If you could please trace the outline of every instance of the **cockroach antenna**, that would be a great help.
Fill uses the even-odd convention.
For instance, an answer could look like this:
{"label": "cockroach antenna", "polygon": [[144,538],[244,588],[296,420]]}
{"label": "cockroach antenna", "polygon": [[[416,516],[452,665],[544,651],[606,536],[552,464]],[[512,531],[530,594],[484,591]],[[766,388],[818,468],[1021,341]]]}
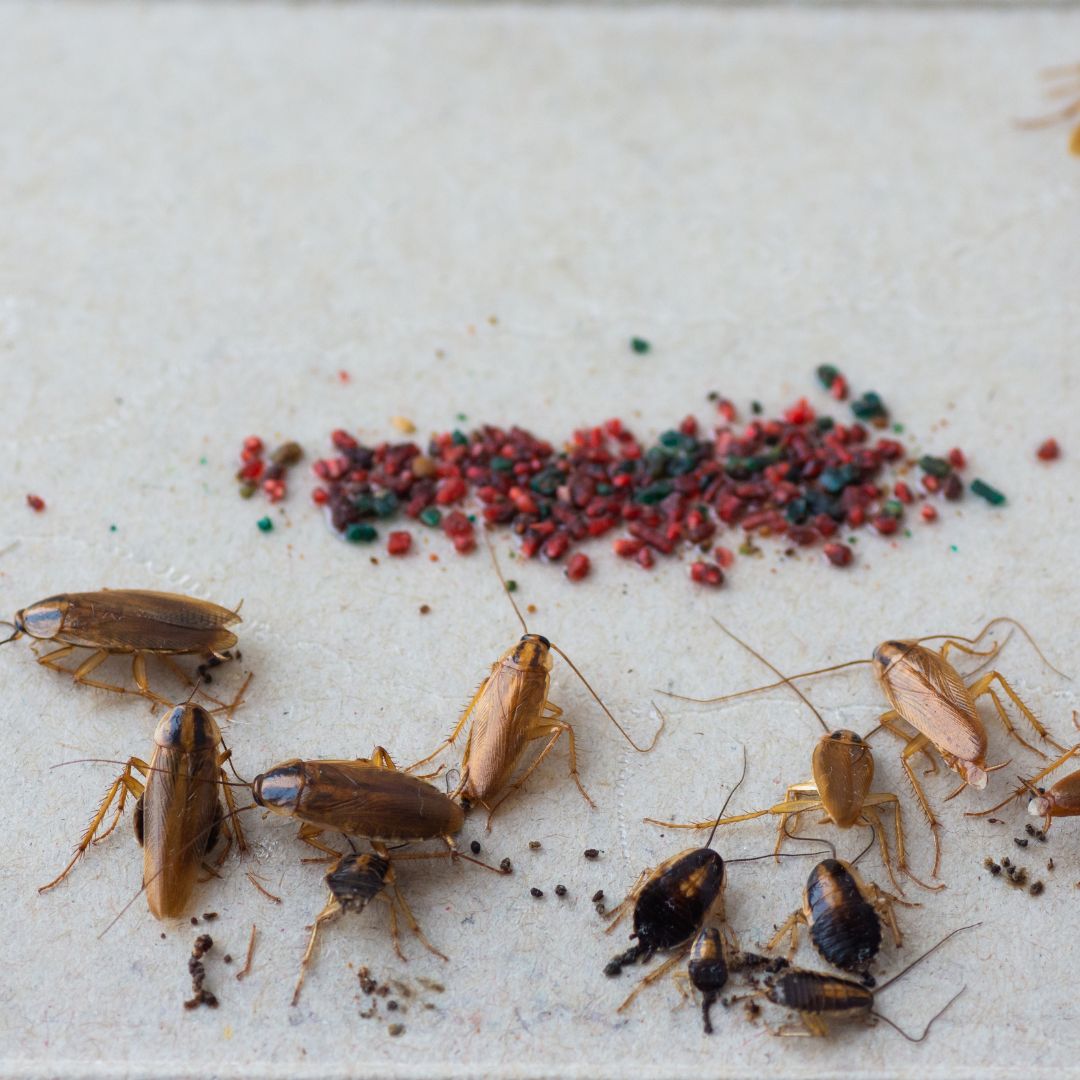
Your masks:
{"label": "cockroach antenna", "polygon": [[747,765],[745,746],[741,746],[742,756],[742,769],[739,779],[729,792],[723,804],[720,812],[710,832],[704,848],[710,848],[720,821],[723,817],[732,798],[745,779]]}
{"label": "cockroach antenna", "polygon": [[760,653],[736,635],[717,619],[713,617],[714,623],[728,636],[757,659],[777,676],[797,695],[816,717],[823,730],[828,733],[830,729],[818,711],[804,694],[777,668]]}
{"label": "cockroach antenna", "polygon": [[525,634],[530,633],[526,622],[512,595],[502,571],[486,528],[482,532],[491,561],[504,593],[511,604]]}

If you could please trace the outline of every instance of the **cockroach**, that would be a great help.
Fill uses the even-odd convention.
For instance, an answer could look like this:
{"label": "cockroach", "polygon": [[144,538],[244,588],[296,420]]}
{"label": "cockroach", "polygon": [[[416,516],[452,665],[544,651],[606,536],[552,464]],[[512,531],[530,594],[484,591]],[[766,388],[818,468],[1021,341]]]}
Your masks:
{"label": "cockroach", "polygon": [[[639,746],[621,725],[566,654],[546,637],[531,633],[506,584],[486,531],[484,535],[498,579],[524,631],[522,638],[494,664],[448,738],[409,770],[428,762],[454,743],[471,719],[461,766],[461,780],[453,797],[464,797],[469,803],[483,805],[488,811],[488,829],[495,811],[508,796],[523,785],[565,733],[569,743],[569,772],[582,795],[591,807],[596,806],[579,779],[573,727],[562,718],[562,709],[548,699],[554,650],[562,657],[634,750],[642,754],[652,750],[664,726],[664,718],[648,746]],[[546,744],[517,780],[510,780],[529,742],[546,739]]]}
{"label": "cockroach", "polygon": [[705,926],[699,931],[690,948],[686,977],[691,986],[702,995],[703,1030],[705,1034],[712,1034],[711,1010],[732,973],[765,969],[774,973],[789,967],[787,959],[760,955],[735,949],[716,926]]}
{"label": "cockroach", "polygon": [[716,821],[682,823],[646,818],[647,823],[675,829],[706,829],[771,815],[778,816],[776,851],[781,849],[790,817],[798,821],[803,813],[822,811],[833,824],[845,830],[859,824],[869,825],[878,841],[885,867],[895,888],[904,893],[894,874],[887,836],[877,807],[891,807],[896,837],[897,865],[902,872],[925,888],[933,888],[916,877],[907,865],[901,806],[897,795],[890,792],[872,792],[874,761],[870,746],[864,738],[849,729],[830,730],[819,713],[800,690],[789,682],[772,663],[714,618],[720,629],[776,674],[797,695],[816,717],[824,732],[814,749],[811,760],[812,780],[788,786],[783,801],[771,807]]}
{"label": "cockroach", "polygon": [[[1080,115],[1080,63],[1050,68],[1043,72],[1043,77],[1055,84],[1049,87],[1047,92],[1050,97],[1070,98],[1067,104],[1045,116],[1019,121],[1019,126],[1031,129],[1040,128],[1067,121],[1074,120]],[[1069,150],[1074,154],[1080,155],[1080,124],[1070,133]]]}
{"label": "cockroach", "polygon": [[[372,842],[372,852],[359,853],[350,838],[346,837],[352,851],[339,854],[325,877],[329,893],[326,904],[313,923],[291,1003],[297,1006],[321,927],[344,913],[363,911],[371,900],[379,899],[389,903],[392,943],[398,958],[406,960],[399,943],[398,911],[411,930],[430,952],[445,961],[449,958],[429,942],[397,885],[392,863],[407,859],[449,858],[452,852],[393,853],[384,843]],[[486,868],[496,870],[477,860],[468,859]]]}
{"label": "cockroach", "polygon": [[464,811],[458,803],[421,778],[399,770],[386,750],[376,745],[370,758],[350,760],[309,760],[293,759],[277,764],[254,778],[251,787],[253,802],[275,813],[300,820],[299,836],[304,842],[337,858],[340,853],[318,841],[318,835],[327,830],[376,841],[393,843],[441,838],[451,852],[460,857],[454,837],[464,825]]}
{"label": "cockroach", "polygon": [[[937,877],[941,854],[938,822],[910,761],[917,754],[926,753],[937,770],[930,752],[935,749],[947,766],[961,777],[963,783],[947,797],[946,802],[968,786],[984,789],[989,773],[1006,765],[986,765],[987,734],[976,708],[978,698],[989,696],[1008,735],[1041,757],[1047,756],[1024,739],[1014,727],[993,684],[997,683],[1040,737],[1058,750],[1063,750],[1000,673],[993,669],[967,685],[947,658],[952,648],[976,657],[995,657],[998,647],[983,652],[973,648],[995,624],[1008,623],[1020,629],[1043,661],[1053,669],[1024,627],[1014,620],[1002,617],[990,620],[975,638],[938,634],[910,640],[889,640],[877,646],[871,660],[853,660],[786,677],[780,682],[711,699],[686,699],[716,703],[789,684],[793,680],[863,664],[871,664],[891,708],[879,717],[878,727],[886,729],[906,742],[900,760],[934,837],[935,855],[932,877]],[[945,638],[938,652],[925,647],[921,642]],[[914,736],[899,724],[902,720],[916,730]]]}
{"label": "cockroach", "polygon": [[818,863],[811,871],[804,890],[802,907],[793,913],[778,930],[767,946],[771,951],[786,934],[790,935],[788,960],[797,950],[799,925],[807,926],[813,945],[826,962],[842,970],[860,976],[863,985],[874,986],[874,979],[867,971],[878,954],[882,941],[882,921],[888,927],[897,948],[903,944],[893,909],[893,905],[917,906],[883,891],[876,884],[864,882],[853,864],[834,857]]}
{"label": "cockroach", "polygon": [[[74,682],[121,694],[137,693],[166,708],[172,703],[151,690],[147,677],[146,656],[155,655],[190,686],[192,679],[172,660],[172,656],[198,654],[210,665],[230,658],[229,652],[239,640],[229,627],[242,621],[238,612],[209,602],[177,594],[140,590],[102,590],[94,592],[58,594],[16,612],[12,625],[14,632],[1,645],[23,636],[59,644],[59,648],[37,659],[40,664],[73,675]],[[132,655],[132,673],[136,691],[90,677],[111,655]],[[75,670],[64,667],[59,662],[78,649],[94,650]]]}
{"label": "cockroach", "polygon": [[933,1024],[963,993],[964,987],[931,1019],[918,1037],[910,1036],[894,1022],[874,1009],[877,995],[883,992],[958,933],[982,925],[975,923],[952,931],[875,991],[853,980],[829,974],[799,969],[790,969],[766,980],[766,988],[757,992],[751,997],[763,997],[773,1003],[797,1011],[800,1023],[794,1029],[784,1026],[774,1034],[822,1037],[830,1033],[825,1019],[838,1021],[880,1019],[910,1041],[921,1042],[926,1038]]}
{"label": "cockroach", "polygon": [[[38,890],[45,893],[65,879],[91,843],[103,841],[117,826],[129,795],[136,799],[133,821],[136,839],[143,848],[143,881],[150,911],[158,919],[178,917],[185,912],[205,857],[212,851],[222,833],[229,842],[219,860],[220,866],[234,839],[240,852],[248,850],[223,765],[232,757],[211,714],[190,700],[170,709],[159,722],[154,735],[155,746],[149,764],[136,757],[129,758],[120,776],[112,783],[67,865],[58,876]],[[114,800],[117,806],[110,825],[97,835]],[[219,798],[219,788],[230,813],[224,815]],[[135,771],[143,774],[144,780],[136,779]]]}

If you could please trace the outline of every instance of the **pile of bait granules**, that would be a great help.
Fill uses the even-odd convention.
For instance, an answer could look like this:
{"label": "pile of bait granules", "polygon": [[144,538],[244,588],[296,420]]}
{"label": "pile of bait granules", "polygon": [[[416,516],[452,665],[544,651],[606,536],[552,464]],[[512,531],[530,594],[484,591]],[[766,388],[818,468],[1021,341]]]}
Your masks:
{"label": "pile of bait granules", "polygon": [[[939,514],[933,501],[963,498],[966,461],[961,449],[911,459],[900,441],[889,436],[888,410],[872,391],[851,402],[854,420],[845,424],[817,412],[804,397],[776,417],[766,419],[756,401],[742,418],[729,400],[710,394],[720,422],[708,432],[690,415],[647,447],[618,419],[576,431],[561,448],[519,427],[485,426],[434,434],[424,448],[412,440],[365,445],[344,429],[332,432],[333,454],[314,460],[312,501],[325,509],[332,527],[347,540],[362,545],[378,542],[382,523],[404,518],[445,534],[460,555],[476,550],[476,526],[482,522],[518,535],[521,555],[563,566],[566,578],[578,582],[590,572],[590,558],[578,546],[611,533],[614,554],[650,569],[657,558],[690,552],[689,577],[698,584],[719,587],[736,554],[760,554],[755,541],[771,537],[791,550],[819,547],[828,563],[841,568],[853,562],[854,531],[868,527],[883,537],[910,536],[908,521],[934,522]],[[834,367],[822,366],[817,377],[838,401],[847,398],[847,382]],[[410,552],[413,534],[400,527],[388,532],[385,549],[394,557]],[[246,440],[240,479],[254,487],[252,448],[263,444],[253,435]],[[997,506],[1005,497],[979,479],[969,489]],[[716,542],[730,530],[741,531],[734,550]],[[275,502],[283,494],[279,475],[264,493]]]}

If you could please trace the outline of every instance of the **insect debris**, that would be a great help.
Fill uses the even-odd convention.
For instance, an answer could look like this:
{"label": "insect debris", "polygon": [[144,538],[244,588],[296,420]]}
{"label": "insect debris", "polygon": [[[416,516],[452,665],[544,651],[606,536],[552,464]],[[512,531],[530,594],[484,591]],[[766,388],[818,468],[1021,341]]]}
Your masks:
{"label": "insect debris", "polygon": [[[17,611],[11,624],[13,632],[1,645],[24,636],[60,646],[37,659],[40,664],[72,675],[76,683],[120,694],[138,694],[165,708],[173,702],[150,689],[145,658],[155,656],[186,684],[199,686],[171,657],[182,655],[200,655],[205,666],[227,661],[238,639],[230,627],[241,621],[239,612],[203,600],[172,593],[124,589],[55,595]],[[131,655],[135,691],[94,678],[92,674],[112,655]],[[78,649],[92,649],[91,655],[72,670],[59,663]],[[206,698],[231,714],[231,708],[201,691]]]}
{"label": "insect debris", "polygon": [[[522,787],[565,733],[569,743],[569,772],[579,790],[591,808],[596,806],[579,779],[573,727],[562,718],[562,709],[549,700],[553,650],[561,656],[633,749],[642,754],[652,750],[664,726],[664,716],[648,747],[639,746],[617,720],[567,655],[547,638],[531,632],[508,587],[486,532],[484,536],[497,577],[524,631],[522,637],[497,660],[448,737],[433,752],[412,765],[409,771],[429,762],[454,743],[468,724],[469,730],[461,765],[461,779],[453,795],[488,809],[488,829],[497,807],[514,791]],[[517,765],[531,742],[547,739],[545,746],[518,778],[512,781]]]}

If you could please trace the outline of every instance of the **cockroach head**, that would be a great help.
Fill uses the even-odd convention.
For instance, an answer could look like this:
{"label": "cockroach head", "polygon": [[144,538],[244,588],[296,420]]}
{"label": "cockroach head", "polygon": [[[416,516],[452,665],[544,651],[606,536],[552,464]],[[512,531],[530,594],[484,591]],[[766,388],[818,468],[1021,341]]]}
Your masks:
{"label": "cockroach head", "polygon": [[549,640],[542,635],[529,633],[525,633],[520,639],[521,642],[534,642],[538,643],[545,648],[550,649],[551,645]]}
{"label": "cockroach head", "polygon": [[986,767],[976,762],[959,760],[956,763],[955,768],[964,779],[968,785],[978,790],[986,789],[988,779],[988,771]]}
{"label": "cockroach head", "polygon": [[889,640],[878,645],[873,654],[873,662],[875,670],[879,675],[884,673],[891,665],[901,658],[914,646],[915,642],[902,640]]}
{"label": "cockroach head", "polygon": [[166,748],[179,748],[187,750],[210,749],[217,746],[221,738],[219,729],[213,717],[201,706],[189,701],[171,708],[162,718],[155,733],[155,741],[157,745]]}

